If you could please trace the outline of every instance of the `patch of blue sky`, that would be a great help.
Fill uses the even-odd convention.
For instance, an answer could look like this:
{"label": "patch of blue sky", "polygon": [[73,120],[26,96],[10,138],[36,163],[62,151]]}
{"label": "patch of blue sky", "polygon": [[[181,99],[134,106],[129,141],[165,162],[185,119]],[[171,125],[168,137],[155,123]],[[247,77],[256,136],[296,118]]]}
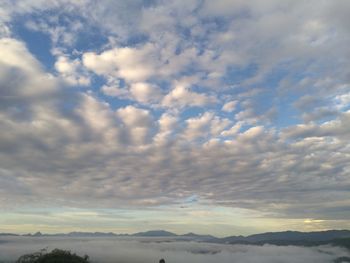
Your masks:
{"label": "patch of blue sky", "polygon": [[63,43],[62,43],[64,47],[68,49],[72,49],[76,50],[80,52],[84,52],[92,50],[99,50],[103,48],[108,42],[108,37],[102,29],[98,27],[93,24],[86,18],[81,17],[67,13],[63,15],[58,14],[56,22],[58,26],[70,29],[75,25],[73,24],[80,24],[84,27],[77,27],[77,29],[72,29],[70,33],[74,34],[74,38],[73,40],[72,47]]}
{"label": "patch of blue sky", "polygon": [[191,86],[191,91],[198,93],[204,93],[209,94],[210,92],[210,90],[206,87],[202,85],[199,85],[195,84]]}
{"label": "patch of blue sky", "polygon": [[227,85],[234,85],[241,84],[242,82],[255,76],[255,75],[258,71],[258,65],[253,63],[252,63],[245,66],[241,66],[233,65],[228,67],[225,75],[222,79],[223,83]]}
{"label": "patch of blue sky", "polygon": [[213,16],[209,17],[206,17],[201,19],[201,23],[203,26],[204,27],[211,31],[216,32],[222,32],[227,31],[231,23],[231,20],[226,17],[220,16]]}
{"label": "patch of blue sky", "polygon": [[[91,74],[91,83],[90,88],[94,90],[95,91],[99,91],[102,86],[106,84],[106,79],[102,76],[94,74]],[[118,84],[121,85],[123,85],[123,83]]]}
{"label": "patch of blue sky", "polygon": [[301,118],[296,109],[285,103],[281,101],[280,102],[277,106],[278,107],[278,111],[276,116],[274,120],[274,125],[278,128],[282,128],[294,125],[296,125],[302,122]]}
{"label": "patch of blue sky", "polygon": [[[72,34],[72,43],[66,42],[62,36],[57,36],[56,40],[60,46],[60,48],[67,51],[71,51],[75,50],[79,52],[84,52],[92,50],[98,50],[108,43],[108,38],[101,29],[95,26],[85,19],[72,14],[66,13],[64,15],[55,10],[50,10],[45,12],[20,17],[14,20],[13,25],[14,32],[27,43],[29,49],[48,69],[52,69],[55,59],[51,53],[51,49],[53,44],[49,34],[50,33],[39,27],[38,30],[32,29],[28,27],[28,23],[40,24],[52,29],[57,28],[65,28],[66,31],[60,33],[68,34]],[[74,24],[80,24],[84,26],[78,27],[74,29]],[[69,53],[74,54],[74,52],[70,52]]]}
{"label": "patch of blue sky", "polygon": [[184,40],[190,40],[191,36],[191,31],[189,27],[185,27],[180,24],[176,24],[175,28],[176,34],[177,32],[178,37],[182,38]]}
{"label": "patch of blue sky", "polygon": [[345,112],[350,111],[350,102],[349,104],[341,109],[342,112]]}
{"label": "patch of blue sky", "polygon": [[154,119],[156,119],[156,120],[160,118],[162,114],[166,112],[166,111],[167,110],[156,107],[151,107],[146,109],[149,110],[151,113]]}
{"label": "patch of blue sky", "polygon": [[200,116],[202,114],[203,114],[209,110],[207,108],[199,107],[187,107],[181,112],[180,117],[183,120]]}
{"label": "patch of blue sky", "polygon": [[143,7],[148,8],[150,8],[156,6],[159,1],[157,0],[143,0],[142,3],[143,3]]}
{"label": "patch of blue sky", "polygon": [[184,203],[188,204],[197,203],[199,198],[196,194],[194,194],[190,196],[186,198],[185,197]]}
{"label": "patch of blue sky", "polygon": [[13,22],[12,30],[15,36],[19,39],[23,41],[26,45],[31,54],[35,56],[38,61],[40,61],[44,68],[49,71],[53,71],[55,61],[55,57],[51,53],[51,44],[50,37],[46,34],[42,32],[38,31],[34,31],[27,28],[24,24],[19,21]]}
{"label": "patch of blue sky", "polygon": [[[274,124],[278,127],[282,128],[298,124],[303,122],[301,115],[303,113],[294,106],[295,102],[303,96],[308,94],[312,89],[312,87],[308,87],[307,90],[301,89],[293,88],[293,86],[297,87],[300,81],[306,78],[314,78],[318,79],[321,73],[317,72],[312,72],[312,74],[307,70],[310,64],[308,63],[303,66],[304,67],[300,66],[297,72],[290,72],[289,63],[285,63],[278,66],[278,71],[277,69],[267,76],[265,83],[269,85],[269,89],[273,91],[276,95],[274,99],[272,97],[271,101],[274,103],[278,110],[278,114]],[[286,77],[288,79],[290,88],[283,94],[276,94],[280,92],[278,89],[280,84]]]}
{"label": "patch of blue sky", "polygon": [[125,42],[126,43],[121,44],[122,47],[134,47],[140,45],[145,44],[149,42],[149,36],[147,34],[141,33],[137,33],[136,31],[136,33],[129,36]]}
{"label": "patch of blue sky", "polygon": [[154,85],[158,86],[164,92],[166,92],[170,90],[171,88],[171,80],[162,78],[157,77],[159,76],[156,76],[149,78],[148,82],[153,84]]}
{"label": "patch of blue sky", "polygon": [[[275,98],[277,98],[277,95],[275,89],[272,89],[267,87],[263,87],[263,91],[256,95],[253,99],[254,103],[254,107],[255,111],[260,113],[263,114],[267,111],[271,109],[274,105]],[[259,87],[258,85],[257,88]]]}
{"label": "patch of blue sky", "polygon": [[107,36],[103,34],[99,28],[95,27],[90,27],[89,29],[78,33],[77,36],[76,42],[73,48],[80,52],[83,52],[95,50],[101,50],[108,42],[108,38]]}
{"label": "patch of blue sky", "polygon": [[[112,110],[117,110],[117,109],[125,107],[133,103],[132,102],[132,101],[128,99],[115,96],[112,96],[104,94],[102,90],[101,91],[102,86],[106,84],[106,79],[100,76],[94,75],[92,78],[91,86],[90,84],[89,88],[90,92],[92,92],[94,96],[95,96],[103,101],[107,102],[110,106]],[[125,88],[125,85],[123,80],[121,80],[119,84],[119,85],[121,89]]]}
{"label": "patch of blue sky", "polygon": [[278,128],[289,127],[287,126],[295,125],[301,122],[300,114],[293,105],[296,100],[301,96],[295,93],[293,94],[283,95],[279,94],[278,88],[279,84],[284,78],[286,76],[286,72],[283,70],[277,70],[268,75],[263,85],[264,89],[264,92],[262,92],[259,99],[261,107],[265,107],[272,106],[276,107],[278,112],[274,121],[274,125]]}

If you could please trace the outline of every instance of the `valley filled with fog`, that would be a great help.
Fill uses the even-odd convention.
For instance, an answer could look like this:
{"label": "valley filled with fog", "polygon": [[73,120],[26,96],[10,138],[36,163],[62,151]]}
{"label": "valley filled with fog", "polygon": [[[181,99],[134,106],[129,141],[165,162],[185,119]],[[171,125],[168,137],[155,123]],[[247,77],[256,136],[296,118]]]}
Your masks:
{"label": "valley filled with fog", "polygon": [[183,241],[173,238],[109,237],[96,237],[92,238],[88,237],[81,238],[53,237],[43,237],[7,236],[5,237],[0,237],[0,262],[13,262],[21,255],[38,251],[45,248],[49,251],[55,248],[69,250],[80,255],[88,254],[92,262],[121,263],[158,263],[160,258],[164,258],[167,263],[211,263],[215,262],[220,263],[299,263],[317,262],[318,263],[329,263],[340,257],[350,257],[350,252],[344,248],[334,247],[329,245],[310,247],[284,246],[265,245],[261,246],[245,245],[231,245],[225,244],[203,243],[192,241]]}

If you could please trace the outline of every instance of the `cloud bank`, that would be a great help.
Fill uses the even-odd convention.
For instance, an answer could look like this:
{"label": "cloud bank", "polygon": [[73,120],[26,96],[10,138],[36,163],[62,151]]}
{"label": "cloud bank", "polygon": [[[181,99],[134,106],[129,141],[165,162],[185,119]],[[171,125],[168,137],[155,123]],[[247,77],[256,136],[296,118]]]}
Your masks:
{"label": "cloud bank", "polygon": [[225,262],[273,263],[277,262],[290,263],[303,263],[312,262],[331,263],[335,258],[349,256],[349,252],[342,248],[329,246],[311,247],[297,247],[291,246],[281,247],[269,245],[259,246],[237,245],[222,245],[191,242],[172,242],[158,243],[162,240],[142,238],[138,240],[113,238],[109,239],[103,239],[97,238],[93,239],[83,238],[78,239],[48,238],[35,238],[35,242],[30,238],[25,238],[8,238],[1,244],[0,249],[1,255],[0,259],[5,260],[14,260],[24,253],[31,253],[47,247],[49,251],[54,248],[67,249],[80,255],[88,254],[93,262],[148,263],[158,262],[160,258],[164,258],[168,262],[176,263],[187,262],[209,262]]}

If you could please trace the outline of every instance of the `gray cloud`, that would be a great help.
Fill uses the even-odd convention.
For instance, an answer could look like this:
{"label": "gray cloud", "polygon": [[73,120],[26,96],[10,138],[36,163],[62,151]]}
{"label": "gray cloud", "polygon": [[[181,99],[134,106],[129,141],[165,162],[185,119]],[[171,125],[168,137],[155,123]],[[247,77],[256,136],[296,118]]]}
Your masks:
{"label": "gray cloud", "polygon": [[[349,112],[344,109],[349,87],[349,61],[343,58],[349,54],[348,20],[341,10],[347,10],[347,1],[310,1],[303,3],[292,1],[269,1],[263,5],[258,1],[221,1],[213,8],[208,0],[201,5],[196,1],[171,3],[148,5],[139,1],[106,1],[102,3],[79,1],[72,6],[65,1],[16,1],[13,7],[10,0],[1,4],[1,12],[7,15],[0,21],[4,27],[10,24],[12,16],[66,7],[61,11],[92,19],[85,27],[96,26],[111,37],[102,49],[78,54],[77,62],[86,76],[88,68],[101,77],[123,78],[132,86],[136,80],[149,81],[157,74],[168,81],[164,91],[157,90],[159,98],[168,93],[157,105],[170,109],[161,119],[153,114],[147,100],[141,97],[142,109],[137,105],[116,109],[90,92],[83,92],[67,88],[62,76],[47,73],[22,42],[13,38],[1,39],[0,75],[0,127],[2,131],[0,138],[0,200],[3,207],[19,204],[50,204],[91,207],[152,206],[177,203],[185,197],[197,195],[204,204],[217,204],[258,210],[273,216],[302,218],[306,217],[345,220],[350,216],[345,212],[349,206]],[[209,110],[201,116],[180,120],[177,114],[191,106],[202,107],[221,103],[221,97],[214,95],[219,91],[224,93],[224,102],[237,100],[237,113],[229,119]],[[274,106],[292,104],[302,111],[306,123],[290,124],[285,129],[273,128]],[[221,81],[230,67],[244,68],[256,64],[256,72],[240,81],[233,80]],[[126,52],[128,60],[134,53],[141,52],[142,61],[134,61],[140,70],[135,73],[135,64],[127,65],[124,60],[108,59],[104,54],[117,56],[120,51]],[[268,85],[252,89],[278,70],[290,72],[282,75],[276,90]],[[130,37],[130,32],[144,34],[150,43],[137,43],[131,48],[123,47]],[[264,95],[274,97],[266,109],[258,109]],[[213,23],[213,18],[224,15],[223,26]],[[341,110],[333,102],[338,98],[343,98]],[[192,91],[191,86],[202,86],[201,92]],[[184,82],[189,87],[179,88],[174,84]],[[69,43],[61,43],[65,50],[69,50]],[[230,17],[238,11],[244,15]],[[319,123],[325,116],[332,119]],[[93,62],[85,63],[89,55]],[[150,71],[144,73],[145,63]],[[185,78],[183,72],[189,72]]]}
{"label": "gray cloud", "polygon": [[[1,113],[1,129],[8,131],[0,136],[3,185],[18,185],[18,191],[12,191],[12,187],[2,189],[3,198],[22,202],[35,202],[67,203],[71,205],[117,207],[123,205],[156,205],[175,202],[182,196],[197,194],[203,201],[225,203],[238,207],[247,207],[282,215],[292,210],[295,217],[332,217],[332,209],[325,210],[320,207],[336,208],[345,206],[340,200],[348,200],[350,194],[346,190],[350,183],[346,175],[349,168],[347,143],[349,122],[348,113],[342,114],[338,119],[321,125],[311,124],[290,127],[281,133],[259,126],[240,133],[227,140],[216,140],[214,136],[230,124],[210,114],[192,120],[192,124],[167,138],[167,144],[157,144],[157,135],[165,133],[148,111],[129,106],[114,112],[108,104],[100,101],[91,94],[75,94],[76,107],[73,111],[65,111],[57,95],[51,100],[45,100],[40,97],[59,88],[59,82],[54,77],[48,78],[53,88],[38,92],[36,79],[47,78],[46,74],[36,68],[34,73],[23,79],[17,86],[25,85],[29,95],[17,93],[15,98],[26,101],[28,109],[18,118],[12,117],[21,109],[11,102]],[[219,132],[209,133],[202,131],[203,127],[213,125],[218,129],[220,121],[224,124]],[[347,214],[336,214],[334,218],[341,219],[348,218]],[[308,208],[309,212],[297,213],[299,207]],[[200,142],[185,139],[202,136]],[[17,67],[17,71],[25,73],[27,69]],[[6,64],[2,67],[6,70],[10,67]],[[295,137],[297,141],[286,142]],[[30,90],[35,90],[34,96]]]}

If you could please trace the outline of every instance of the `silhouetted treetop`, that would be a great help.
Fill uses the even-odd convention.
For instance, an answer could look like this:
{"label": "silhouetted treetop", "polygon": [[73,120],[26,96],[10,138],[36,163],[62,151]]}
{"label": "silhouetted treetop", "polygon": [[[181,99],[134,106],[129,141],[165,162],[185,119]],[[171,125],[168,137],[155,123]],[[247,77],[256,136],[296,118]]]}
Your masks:
{"label": "silhouetted treetop", "polygon": [[57,249],[55,249],[48,253],[47,254],[46,250],[42,250],[34,253],[21,256],[16,262],[17,263],[89,263],[88,256],[81,257],[68,251]]}

